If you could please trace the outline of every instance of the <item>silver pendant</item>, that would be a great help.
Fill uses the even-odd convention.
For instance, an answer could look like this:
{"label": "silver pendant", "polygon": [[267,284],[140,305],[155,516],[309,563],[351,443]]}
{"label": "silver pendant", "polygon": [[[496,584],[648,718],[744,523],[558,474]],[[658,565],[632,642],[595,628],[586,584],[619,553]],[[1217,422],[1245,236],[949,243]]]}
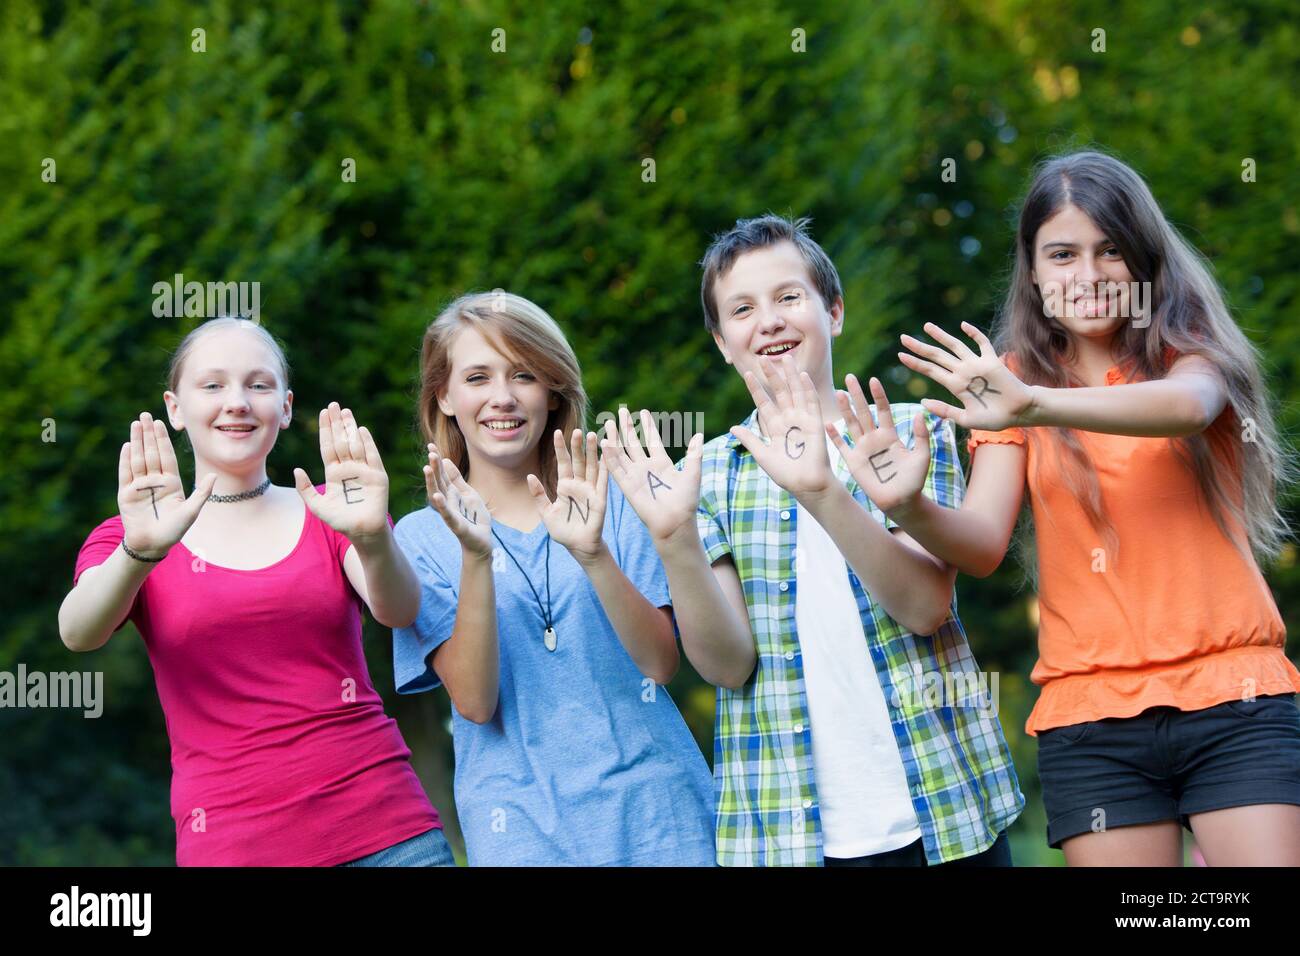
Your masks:
{"label": "silver pendant", "polygon": [[557,638],[556,633],[553,627],[548,627],[544,633],[544,643],[548,651],[555,651],[557,646]]}

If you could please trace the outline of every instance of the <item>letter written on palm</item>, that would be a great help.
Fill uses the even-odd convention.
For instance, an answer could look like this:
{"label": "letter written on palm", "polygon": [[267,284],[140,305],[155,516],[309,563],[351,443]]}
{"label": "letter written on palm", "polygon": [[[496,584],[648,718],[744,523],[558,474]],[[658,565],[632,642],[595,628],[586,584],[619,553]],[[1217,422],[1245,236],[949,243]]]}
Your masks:
{"label": "letter written on palm", "polygon": [[303,468],[294,468],[296,488],[311,511],[321,520],[353,541],[382,533],[387,521],[388,479],[372,436],[364,426],[358,427],[350,409],[341,409],[336,401],[320,412],[319,423],[320,450],[325,469],[325,492],[317,493]]}
{"label": "letter written on palm", "polygon": [[887,513],[900,506],[912,503],[923,490],[930,463],[929,440],[923,413],[917,412],[913,421],[913,447],[908,450],[899,437],[889,402],[880,381],[872,376],[869,384],[876,406],[876,419],[872,418],[867,400],[855,376],[848,375],[845,382],[848,392],[837,392],[839,408],[845,419],[847,431],[853,443],[851,448],[833,425],[827,425],[826,430],[845,461],[853,477],[876,506]]}
{"label": "letter written on palm", "polygon": [[906,335],[900,337],[902,344],[916,355],[898,352],[900,361],[908,368],[931,379],[949,391],[962,402],[963,408],[958,408],[937,400],[923,399],[922,404],[929,411],[966,428],[998,431],[1021,424],[1021,414],[1031,405],[1032,393],[1002,362],[988,338],[972,324],[963,322],[962,328],[977,344],[980,353],[973,352],[964,342],[932,323],[925,323],[924,330],[944,347],[935,346]]}
{"label": "letter written on palm", "polygon": [[189,498],[185,496],[176,458],[166,425],[145,412],[130,427],[130,440],[120,449],[118,504],[128,548],[149,556],[162,554],[183,537],[212,492],[217,476],[214,472],[199,482]]}
{"label": "letter written on palm", "polygon": [[436,444],[427,444],[428,462],[423,469],[428,500],[463,546],[473,553],[485,556],[492,553],[492,532],[490,512],[482,498],[464,479],[458,468],[451,459],[442,457]]}
{"label": "letter written on palm", "polygon": [[557,471],[556,499],[550,499],[542,482],[534,475],[527,476],[527,482],[540,516],[552,538],[564,546],[578,559],[597,556],[603,547],[602,536],[606,503],[608,472],[599,459],[596,434],[574,429],[567,448],[561,431],[557,429],[554,433]]}
{"label": "letter written on palm", "polygon": [[618,430],[612,421],[606,421],[606,440],[602,442],[602,460],[655,541],[662,542],[679,533],[696,534],[695,517],[699,504],[703,435],[696,433],[690,441],[682,470],[677,471],[662,442],[653,418],[646,409],[639,412],[645,448],[632,427],[631,415],[626,408],[621,408]]}
{"label": "letter written on palm", "polygon": [[744,426],[733,426],[730,431],[747,448],[767,474],[778,484],[793,494],[821,494],[836,480],[830,464],[823,433],[823,422],[816,390],[807,372],[797,372],[793,361],[787,354],[773,374],[757,369],[762,379],[747,370],[743,377],[754,401],[767,442]]}

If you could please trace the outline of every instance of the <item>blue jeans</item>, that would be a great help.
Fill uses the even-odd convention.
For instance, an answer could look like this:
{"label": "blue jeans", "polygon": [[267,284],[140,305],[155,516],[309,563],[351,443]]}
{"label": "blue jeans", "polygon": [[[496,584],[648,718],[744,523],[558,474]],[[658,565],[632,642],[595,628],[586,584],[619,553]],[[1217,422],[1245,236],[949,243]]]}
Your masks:
{"label": "blue jeans", "polygon": [[368,855],[340,865],[352,867],[418,867],[457,866],[452,851],[440,828],[433,828],[424,833]]}

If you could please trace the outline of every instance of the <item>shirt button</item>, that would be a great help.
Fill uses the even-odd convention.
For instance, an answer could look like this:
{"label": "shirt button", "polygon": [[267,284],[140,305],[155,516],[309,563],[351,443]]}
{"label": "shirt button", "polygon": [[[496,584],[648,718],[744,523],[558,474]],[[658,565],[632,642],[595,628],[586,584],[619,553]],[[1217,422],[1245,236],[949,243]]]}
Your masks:
{"label": "shirt button", "polygon": [[781,519],[788,520],[790,516],[789,510],[782,510],[780,514]]}
{"label": "shirt button", "polygon": [[784,656],[787,661],[791,661],[794,659],[794,655],[793,651],[787,651]]}
{"label": "shirt button", "polygon": [[808,799],[805,799],[802,804],[804,809],[810,809],[812,806],[812,801]]}
{"label": "shirt button", "polygon": [[794,733],[802,733],[804,729],[804,725],[801,723],[799,723],[794,726]]}
{"label": "shirt button", "polygon": [[782,592],[788,591],[789,586],[788,583],[784,581],[780,583],[779,588]]}

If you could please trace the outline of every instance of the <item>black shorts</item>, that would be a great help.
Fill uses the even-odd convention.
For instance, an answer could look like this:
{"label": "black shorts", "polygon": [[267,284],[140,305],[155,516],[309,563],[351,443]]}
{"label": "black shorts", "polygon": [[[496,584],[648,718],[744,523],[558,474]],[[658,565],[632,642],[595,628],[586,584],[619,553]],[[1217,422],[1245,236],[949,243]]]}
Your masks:
{"label": "black shorts", "polygon": [[1190,829],[1189,816],[1202,812],[1255,804],[1300,804],[1300,712],[1294,694],[1261,696],[1252,701],[1234,700],[1197,711],[1182,711],[1172,707],[1154,707],[1130,718],[1108,718],[1041,731],[1038,735],[1038,766],[1048,824],[1048,844],[1056,849],[1066,839],[1086,832],[1176,819]]}

